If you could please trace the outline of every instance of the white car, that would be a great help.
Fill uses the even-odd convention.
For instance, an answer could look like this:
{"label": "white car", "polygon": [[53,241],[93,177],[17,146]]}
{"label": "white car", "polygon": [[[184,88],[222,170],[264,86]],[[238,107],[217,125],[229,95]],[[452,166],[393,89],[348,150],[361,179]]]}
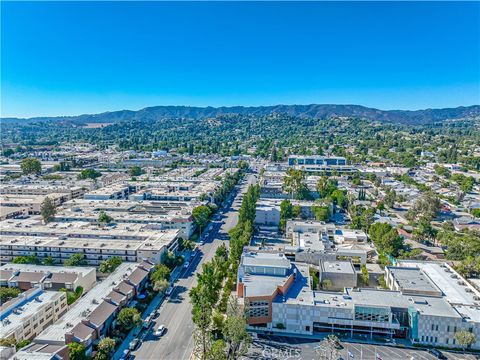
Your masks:
{"label": "white car", "polygon": [[186,262],[183,266],[184,269],[187,269],[189,267],[190,263],[188,262]]}
{"label": "white car", "polygon": [[157,330],[156,330],[154,334],[155,334],[155,336],[159,337],[163,335],[166,329],[164,325],[160,325]]}
{"label": "white car", "polygon": [[168,296],[173,292],[173,287],[171,286],[166,290],[165,294]]}

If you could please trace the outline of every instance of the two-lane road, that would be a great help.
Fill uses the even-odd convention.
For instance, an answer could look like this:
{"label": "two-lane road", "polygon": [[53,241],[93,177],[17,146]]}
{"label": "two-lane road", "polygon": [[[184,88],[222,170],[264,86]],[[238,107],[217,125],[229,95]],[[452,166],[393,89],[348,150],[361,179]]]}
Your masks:
{"label": "two-lane road", "polygon": [[188,294],[191,288],[197,284],[196,272],[201,270],[201,265],[212,259],[218,246],[228,238],[228,231],[236,225],[238,217],[238,209],[241,203],[241,199],[249,184],[256,183],[256,178],[249,173],[244,184],[240,185],[238,193],[233,198],[222,214],[222,219],[212,223],[205,245],[200,247],[201,253],[191,260],[189,268],[183,271],[171,295],[160,308],[160,315],[155,321],[154,329],[163,324],[167,329],[164,335],[160,338],[154,337],[153,332],[146,337],[139,348],[132,353],[138,360],[160,359],[171,360],[177,360],[190,359],[193,349],[193,336],[194,325],[191,319],[191,306]]}

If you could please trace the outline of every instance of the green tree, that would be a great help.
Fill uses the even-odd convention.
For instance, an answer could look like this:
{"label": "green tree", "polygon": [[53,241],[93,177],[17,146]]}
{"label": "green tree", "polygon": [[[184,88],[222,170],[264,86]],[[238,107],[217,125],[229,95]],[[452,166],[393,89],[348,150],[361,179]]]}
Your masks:
{"label": "green tree", "polygon": [[17,297],[20,293],[21,292],[18,288],[12,287],[2,287],[4,286],[0,287],[0,303],[4,304],[6,302],[13,298]]}
{"label": "green tree", "polygon": [[330,216],[330,209],[326,206],[317,206],[315,205],[311,207],[311,210],[317,221],[323,221],[325,222],[329,220]]}
{"label": "green tree", "polygon": [[14,258],[12,262],[18,264],[35,264],[37,265],[41,263],[41,262],[37,256],[35,255],[28,255],[26,256],[18,256]]}
{"label": "green tree", "polygon": [[464,330],[460,330],[455,333],[455,337],[456,341],[459,345],[461,345],[464,350],[469,347],[476,342],[476,338],[475,334],[469,331]]}
{"label": "green tree", "polygon": [[85,346],[79,343],[75,342],[71,342],[67,344],[68,350],[68,355],[70,360],[86,360],[89,358],[88,357],[85,352],[86,349]]}
{"label": "green tree", "polygon": [[345,191],[336,189],[332,192],[330,196],[331,198],[338,207],[342,208],[346,208],[348,203]]}
{"label": "green tree", "polygon": [[384,199],[384,203],[389,207],[394,209],[395,203],[397,200],[397,195],[395,190],[390,188],[387,188],[386,193]]}
{"label": "green tree", "polygon": [[78,176],[78,178],[79,180],[90,179],[94,180],[102,175],[101,172],[98,171],[94,169],[88,168],[90,169],[86,169],[82,170]]}
{"label": "green tree", "polygon": [[53,220],[56,213],[56,209],[55,206],[48,196],[47,195],[41,204],[40,212],[43,219],[45,223],[49,223]]}
{"label": "green tree", "polygon": [[141,315],[140,314],[136,308],[132,308],[128,307],[127,308],[123,308],[119,313],[117,317],[117,321],[120,328],[125,332],[127,332],[132,329],[136,327],[141,325],[142,323]]}
{"label": "green tree", "polygon": [[374,243],[379,252],[385,253],[393,256],[397,256],[402,248],[403,250],[403,239],[399,235],[396,229],[387,223],[375,223],[370,227],[369,231],[369,235],[371,239]]}
{"label": "green tree", "polygon": [[114,256],[102,261],[101,260],[99,267],[99,271],[105,273],[111,273],[122,263],[122,259],[118,256]]}
{"label": "green tree", "polygon": [[279,226],[282,231],[285,231],[287,220],[292,218],[293,216],[293,207],[290,201],[286,199],[285,199],[281,202],[280,207],[280,222]]}
{"label": "green tree", "polygon": [[49,265],[47,266],[55,265],[56,262],[54,258],[50,256],[47,257],[42,261],[43,265]]}
{"label": "green tree", "polygon": [[113,217],[109,216],[105,211],[101,210],[98,217],[98,222],[101,223],[107,223],[107,224],[113,221],[114,220]]}
{"label": "green tree", "polygon": [[368,286],[369,284],[369,274],[365,264],[361,265],[361,278],[364,285]]}
{"label": "green tree", "polygon": [[[191,289],[190,293],[190,297],[193,305],[192,310],[192,319],[195,325],[194,338],[194,344],[195,342],[194,350],[196,357],[205,360],[207,359],[207,355],[210,349],[212,337],[210,331],[210,327],[212,316],[212,308],[210,299],[206,295],[201,287]],[[193,289],[197,289],[196,290],[192,293]]]}
{"label": "green tree", "polygon": [[227,360],[226,347],[224,340],[220,339],[218,339],[212,344],[209,352],[207,356],[208,360]]}
{"label": "green tree", "polygon": [[129,174],[133,177],[142,175],[143,173],[143,171],[141,167],[137,166],[131,166],[129,170]]}
{"label": "green tree", "polygon": [[87,262],[83,254],[77,253],[76,254],[72,254],[69,258],[64,261],[64,265],[67,266],[86,266],[87,264]]}
{"label": "green tree", "polygon": [[111,338],[107,337],[101,339],[99,343],[98,342],[96,357],[95,355],[95,360],[109,360],[115,347],[115,340]]}
{"label": "green tree", "polygon": [[326,176],[322,176],[318,181],[316,187],[316,189],[319,194],[320,198],[324,198],[331,197],[331,196],[337,189],[337,181],[335,180],[330,179]]}
{"label": "green tree", "polygon": [[160,280],[166,280],[168,281],[170,279],[171,271],[169,267],[164,264],[156,264],[153,271],[150,276],[150,277],[153,283],[154,282]]}
{"label": "green tree", "polygon": [[304,173],[300,170],[296,170],[292,168],[289,168],[286,173],[286,175],[284,178],[283,189],[293,197],[305,193],[305,185],[304,183],[305,177]]}
{"label": "green tree", "polygon": [[302,211],[302,207],[299,205],[294,205],[292,209],[292,217],[295,218],[300,218]]}
{"label": "green tree", "polygon": [[41,163],[38,159],[34,158],[26,158],[21,161],[21,162],[20,166],[23,174],[28,175],[33,174],[37,175],[41,173],[42,167]]}
{"label": "green tree", "polygon": [[2,152],[3,156],[8,157],[9,157],[14,154],[14,150],[10,148],[6,148],[8,149],[4,149]]}
{"label": "green tree", "polygon": [[239,359],[247,353],[249,346],[252,340],[251,337],[246,330],[247,324],[244,314],[240,309],[236,298],[232,297],[231,296],[227,313],[227,318],[224,324],[222,333],[227,347],[227,355],[229,359]]}
{"label": "green tree", "polygon": [[211,211],[209,207],[204,205],[203,205],[195,207],[192,211],[192,215],[195,223],[199,230],[200,235],[202,231],[207,225],[211,215]]}
{"label": "green tree", "polygon": [[407,218],[412,221],[421,221],[430,222],[435,218],[440,207],[440,202],[438,198],[434,193],[429,191],[425,193],[418,199],[407,213]]}
{"label": "green tree", "polygon": [[16,350],[18,351],[23,348],[30,344],[31,342],[32,341],[28,339],[24,339],[19,341],[18,341],[15,346],[16,346]]}
{"label": "green tree", "polygon": [[160,280],[156,280],[153,284],[153,289],[158,292],[161,293],[163,293],[169,288],[170,284],[166,279],[158,279]]}

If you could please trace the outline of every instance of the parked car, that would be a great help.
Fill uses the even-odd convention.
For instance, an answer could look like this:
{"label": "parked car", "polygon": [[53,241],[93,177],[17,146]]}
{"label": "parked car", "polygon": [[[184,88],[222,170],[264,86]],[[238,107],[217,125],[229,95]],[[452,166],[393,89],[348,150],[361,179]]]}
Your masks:
{"label": "parked car", "polygon": [[188,261],[186,262],[185,263],[183,266],[184,269],[187,269],[189,267],[190,263]]}
{"label": "parked car", "polygon": [[122,358],[121,356],[120,360],[128,360],[130,356],[130,351],[131,353],[130,349],[126,349],[123,351]]}
{"label": "parked car", "polygon": [[155,332],[155,336],[160,337],[163,335],[166,329],[164,325],[160,325],[156,331]]}
{"label": "parked car", "polygon": [[134,350],[137,348],[140,342],[139,339],[134,339],[130,342],[129,346],[129,350],[133,351]]}
{"label": "parked car", "polygon": [[447,358],[441,351],[435,348],[432,348],[428,350],[428,352],[436,357],[437,359],[446,360]]}
{"label": "parked car", "polygon": [[171,286],[166,290],[165,294],[168,296],[170,296],[173,291],[173,287]]}

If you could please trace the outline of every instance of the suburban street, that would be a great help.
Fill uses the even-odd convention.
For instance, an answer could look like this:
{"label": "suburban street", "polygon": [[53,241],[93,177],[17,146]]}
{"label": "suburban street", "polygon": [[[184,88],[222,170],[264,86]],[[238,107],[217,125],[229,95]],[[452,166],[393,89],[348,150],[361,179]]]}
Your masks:
{"label": "suburban street", "polygon": [[[154,359],[189,359],[193,350],[194,343],[192,334],[194,327],[191,317],[191,306],[188,295],[189,290],[197,284],[196,273],[201,270],[201,265],[212,259],[218,246],[227,239],[228,231],[236,225],[238,217],[238,209],[241,203],[242,196],[246,192],[248,185],[257,182],[254,174],[248,174],[244,181],[233,192],[224,209],[219,211],[220,216],[218,220],[213,219],[209,229],[204,232],[205,245],[199,247],[201,251],[190,263],[189,268],[183,270],[177,282],[171,295],[160,308],[160,316],[156,319],[153,329],[146,337],[138,349],[132,353],[135,359],[143,360]],[[159,338],[154,336],[153,331],[163,324],[167,329],[164,335]]]}

